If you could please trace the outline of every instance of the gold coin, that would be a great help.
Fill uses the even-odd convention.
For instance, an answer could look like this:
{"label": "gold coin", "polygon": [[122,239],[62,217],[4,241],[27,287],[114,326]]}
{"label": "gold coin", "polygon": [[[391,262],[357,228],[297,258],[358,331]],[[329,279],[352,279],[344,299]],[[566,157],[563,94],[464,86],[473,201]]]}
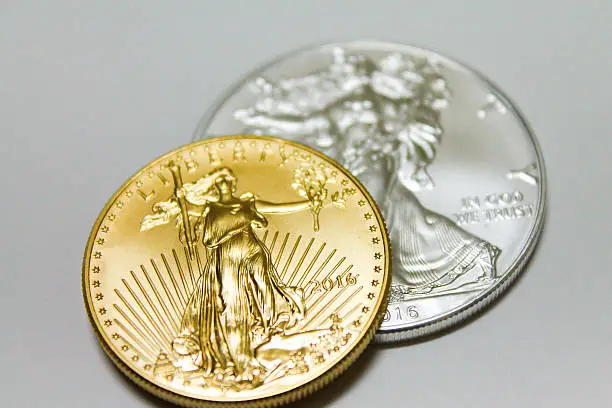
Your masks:
{"label": "gold coin", "polygon": [[117,366],[136,383],[160,397],[185,406],[270,406],[291,402],[327,384],[351,364],[371,340],[380,323],[389,286],[390,245],[383,220],[372,198],[355,178],[331,159],[305,146],[274,138],[243,135],[210,139],[179,148],[154,161],[130,178],[108,202],[93,227],[84,256],[83,287],[87,311],[103,348]]}

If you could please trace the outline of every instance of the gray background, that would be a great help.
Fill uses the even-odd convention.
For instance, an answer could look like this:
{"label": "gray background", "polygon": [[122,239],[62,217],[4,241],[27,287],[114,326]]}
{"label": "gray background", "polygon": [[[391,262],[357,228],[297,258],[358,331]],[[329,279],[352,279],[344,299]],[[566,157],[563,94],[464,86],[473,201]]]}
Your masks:
{"label": "gray background", "polygon": [[542,241],[525,274],[506,296],[478,318],[442,336],[394,348],[371,347],[355,366],[336,382],[296,406],[357,407],[410,406],[421,407],[610,406],[612,369],[612,265],[609,174],[612,149],[609,122],[612,58],[609,47],[612,7],[605,1],[359,1],[259,1],[255,2],[169,1],[5,1],[0,1],[0,113],[2,200],[0,311],[1,403],[7,407],[159,407],[168,406],[130,386],[100,351],[84,311],[80,287],[82,254],[92,223],[106,200],[125,179],[151,159],[190,140],[200,116],[228,86],[255,65],[294,48],[322,41],[358,38],[390,39],[430,47],[469,63],[498,83],[521,107],[541,141],[549,177],[548,217]]}

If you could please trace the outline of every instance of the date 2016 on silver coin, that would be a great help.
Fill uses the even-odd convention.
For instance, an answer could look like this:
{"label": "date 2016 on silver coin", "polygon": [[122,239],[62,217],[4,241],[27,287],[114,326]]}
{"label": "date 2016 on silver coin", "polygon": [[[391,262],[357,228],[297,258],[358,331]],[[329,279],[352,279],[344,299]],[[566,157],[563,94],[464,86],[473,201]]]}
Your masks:
{"label": "date 2016 on silver coin", "polygon": [[233,87],[225,97],[204,116],[194,138],[199,139],[219,134],[246,133],[274,135],[304,143],[334,158],[361,180],[383,211],[390,233],[393,250],[393,281],[389,303],[377,340],[386,342],[403,340],[432,333],[450,326],[473,314],[500,294],[516,277],[534,248],[542,226],[545,194],[545,176],[542,156],[536,140],[518,110],[492,83],[466,66],[434,52],[411,46],[373,41],[356,41],[316,46],[287,54],[254,71]]}

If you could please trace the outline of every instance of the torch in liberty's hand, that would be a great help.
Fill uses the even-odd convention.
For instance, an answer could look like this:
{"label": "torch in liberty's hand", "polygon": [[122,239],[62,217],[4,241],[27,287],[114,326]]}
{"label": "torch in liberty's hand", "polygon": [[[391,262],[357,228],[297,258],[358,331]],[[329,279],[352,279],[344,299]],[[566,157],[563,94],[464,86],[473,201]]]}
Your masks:
{"label": "torch in liberty's hand", "polygon": [[190,222],[183,184],[180,166],[173,161],[168,164],[168,168],[172,175],[175,187],[174,194],[175,194],[175,198],[179,206],[182,220],[182,229],[185,242],[190,257],[193,261],[195,258],[196,245],[197,243],[193,236],[193,231],[191,227]]}

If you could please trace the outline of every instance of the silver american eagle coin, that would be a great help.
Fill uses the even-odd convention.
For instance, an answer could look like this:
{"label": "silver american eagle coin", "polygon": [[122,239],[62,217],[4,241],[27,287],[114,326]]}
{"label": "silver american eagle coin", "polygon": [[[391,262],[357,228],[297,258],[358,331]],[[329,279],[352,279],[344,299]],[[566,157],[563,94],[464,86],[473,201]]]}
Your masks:
{"label": "silver american eagle coin", "polygon": [[372,194],[385,217],[393,249],[393,278],[388,307],[377,336],[379,342],[395,342],[431,334],[453,326],[483,308],[503,292],[518,275],[533,251],[543,225],[546,184],[544,164],[538,142],[518,109],[493,83],[463,63],[429,50],[402,44],[373,41],[353,41],[314,46],[286,54],[249,73],[229,90],[202,118],[194,139],[201,139],[220,134],[244,133],[277,136],[306,144],[333,158],[356,176]]}

